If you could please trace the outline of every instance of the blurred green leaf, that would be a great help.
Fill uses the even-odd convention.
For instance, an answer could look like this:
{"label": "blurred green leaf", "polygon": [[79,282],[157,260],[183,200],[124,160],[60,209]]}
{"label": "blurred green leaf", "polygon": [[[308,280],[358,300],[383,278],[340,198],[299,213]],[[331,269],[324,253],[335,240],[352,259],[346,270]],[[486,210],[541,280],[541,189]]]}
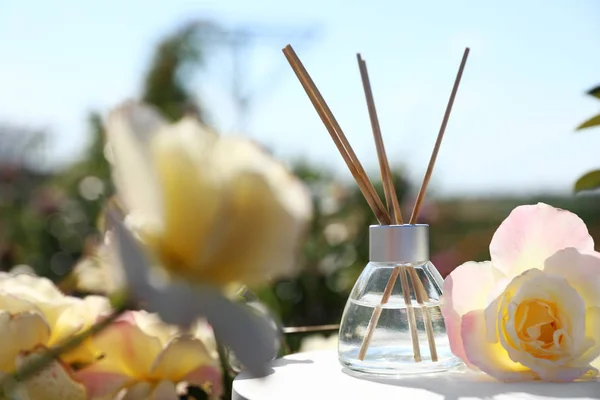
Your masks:
{"label": "blurred green leaf", "polygon": [[576,193],[578,192],[600,188],[600,170],[595,170],[590,172],[589,172],[582,176],[578,180],[575,184],[575,188],[574,189]]}
{"label": "blurred green leaf", "polygon": [[600,99],[600,85],[598,85],[587,92],[587,94],[597,98]]}
{"label": "blurred green leaf", "polygon": [[576,130],[579,130],[596,126],[599,126],[600,124],[600,114],[597,115],[586,121],[577,127]]}
{"label": "blurred green leaf", "polygon": [[165,37],[156,47],[154,56],[145,77],[142,92],[142,100],[155,106],[172,121],[178,120],[186,114],[191,114],[198,118],[201,122],[206,123],[207,116],[206,112],[192,91],[189,83],[192,78],[192,73],[205,66],[209,35],[220,32],[219,28],[210,21],[198,20],[184,25],[171,34]]}

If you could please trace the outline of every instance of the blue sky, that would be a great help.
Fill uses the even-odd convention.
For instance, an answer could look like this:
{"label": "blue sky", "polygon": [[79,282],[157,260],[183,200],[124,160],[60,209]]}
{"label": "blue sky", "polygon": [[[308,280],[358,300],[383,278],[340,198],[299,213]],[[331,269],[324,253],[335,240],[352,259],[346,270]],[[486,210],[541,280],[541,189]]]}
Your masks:
{"label": "blue sky", "polygon": [[[367,61],[389,159],[405,167],[416,182],[424,173],[464,46],[470,46],[471,54],[434,173],[431,190],[443,195],[549,191],[569,192],[576,177],[600,164],[600,130],[574,133],[574,126],[600,110],[600,104],[583,93],[600,82],[599,24],[600,2],[593,0],[553,2],[539,0],[492,2],[466,1],[368,1],[310,0],[299,2],[267,1],[154,1],[0,0],[0,120],[45,127],[55,132],[51,162],[64,162],[77,156],[87,141],[85,115],[90,109],[104,112],[124,99],[138,95],[142,75],[157,40],[184,21],[198,17],[211,18],[226,27],[254,25],[282,31],[318,26],[317,34],[311,42],[292,42],[367,169],[377,175],[376,155],[355,57],[359,51]],[[253,107],[246,134],[271,147],[281,158],[304,157],[335,169],[344,179],[350,176],[327,133],[280,51],[291,39],[285,36],[263,40],[249,53],[244,67],[251,84],[263,89]],[[217,55],[208,70],[190,83],[213,111],[216,124],[228,133],[236,119],[228,95],[228,76],[225,55]]]}

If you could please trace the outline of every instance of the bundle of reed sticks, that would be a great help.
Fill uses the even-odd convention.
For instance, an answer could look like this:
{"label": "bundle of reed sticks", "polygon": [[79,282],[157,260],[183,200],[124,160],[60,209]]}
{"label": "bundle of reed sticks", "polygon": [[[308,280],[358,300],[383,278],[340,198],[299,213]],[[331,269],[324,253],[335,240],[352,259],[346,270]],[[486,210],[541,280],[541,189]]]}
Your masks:
{"label": "bundle of reed sticks", "polygon": [[[286,45],[283,52],[334,142],[367,202],[381,225],[400,225],[404,224],[383,141],[366,64],[361,55],[357,53],[357,58],[381,172],[386,205],[383,204],[341,128],[318,89],[290,44]],[[388,300],[399,277],[406,307],[415,363],[422,361],[417,330],[416,316],[412,301],[410,288],[412,285],[415,298],[421,310],[429,345],[431,361],[436,362],[438,358],[432,324],[428,309],[425,305],[430,299],[420,280],[414,267],[409,265],[398,265],[393,268],[379,304],[374,310],[367,328],[358,356],[360,360],[364,359],[384,305]],[[416,223],[421,209],[458,89],[469,53],[469,48],[465,48],[463,55],[428,166],[415,202],[409,222],[411,225]]]}

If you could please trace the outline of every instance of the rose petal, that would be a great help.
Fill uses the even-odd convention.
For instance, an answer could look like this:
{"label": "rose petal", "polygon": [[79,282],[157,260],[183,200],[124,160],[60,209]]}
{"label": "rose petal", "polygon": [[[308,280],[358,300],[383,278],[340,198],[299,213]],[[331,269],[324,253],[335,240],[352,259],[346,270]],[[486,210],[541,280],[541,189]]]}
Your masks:
{"label": "rose petal", "polygon": [[484,315],[486,326],[486,340],[491,343],[496,343],[499,341],[498,332],[498,328],[502,311],[500,307],[502,307],[505,296],[504,292],[489,304],[484,310]]}
{"label": "rose petal", "polygon": [[131,101],[125,103],[110,113],[106,124],[108,145],[111,152],[113,175],[113,180],[117,186],[118,192],[129,212],[131,212],[134,218],[138,216],[149,220],[153,224],[161,224],[163,212],[162,205],[162,199],[149,149],[151,140],[167,123],[154,108],[146,105],[142,105]]}
{"label": "rose petal", "polygon": [[196,266],[200,255],[211,251],[212,244],[209,236],[219,229],[217,221],[218,215],[217,210],[222,206],[221,183],[207,159],[214,136],[205,133],[199,124],[190,120],[184,120],[171,128],[160,133],[153,140],[151,150],[163,196],[165,225],[161,237],[168,238],[168,242],[161,242],[165,256],[175,258],[174,266],[180,265],[189,268]]}
{"label": "rose petal", "polygon": [[157,378],[168,379],[175,382],[182,381],[185,376],[198,368],[203,366],[212,365],[213,361],[201,341],[188,336],[180,336],[172,340],[168,344],[155,360],[151,370],[151,375]]}
{"label": "rose petal", "polygon": [[16,314],[21,312],[30,311],[36,311],[42,314],[40,309],[34,303],[30,301],[13,294],[0,292],[0,309],[4,310],[12,314]]}
{"label": "rose petal", "polygon": [[468,360],[482,371],[502,381],[512,381],[531,380],[536,378],[536,374],[526,368],[522,365],[511,360],[507,352],[497,340],[494,344],[484,339],[487,336],[485,318],[483,310],[475,310],[466,314],[462,319],[461,331],[465,352]]}
{"label": "rose petal", "polygon": [[[272,191],[264,177],[253,172],[241,171],[228,184],[229,193],[226,214],[236,216],[222,222],[219,236],[215,235],[210,252],[206,252],[203,256],[204,269],[201,276],[198,276],[199,282],[212,283],[218,286],[222,286],[232,281],[239,280],[249,284],[255,284],[265,280],[265,266],[277,265],[278,272],[289,271],[290,261],[283,259],[292,253],[284,242],[288,236],[286,232],[277,232],[277,226],[293,227],[293,222],[281,214],[281,210],[278,206]],[[246,234],[248,227],[257,227],[252,230],[252,235]],[[231,251],[232,247],[236,250]]]}
{"label": "rose petal", "polygon": [[[97,321],[101,316],[106,315],[110,312],[110,302],[106,297],[96,296],[88,296],[78,301],[62,313],[52,328],[52,335],[49,341],[50,346],[56,345],[89,327]],[[82,365],[87,365],[96,361],[102,354],[100,350],[96,348],[94,340],[88,339],[74,349],[63,354],[61,358],[64,362]]]}
{"label": "rose petal", "polygon": [[[224,137],[215,146],[214,159],[228,184],[231,201],[228,212],[243,217],[235,220],[237,226],[229,226],[230,233],[237,243],[246,245],[246,255],[238,249],[237,258],[232,258],[232,252],[228,250],[227,236],[221,244],[225,251],[220,252],[221,259],[225,256],[227,264],[237,265],[242,263],[244,275],[243,281],[249,284],[259,283],[273,273],[272,265],[277,265],[277,276],[288,276],[294,272],[293,255],[312,215],[312,198],[306,186],[288,171],[284,165],[276,160],[260,146],[246,138]],[[258,226],[252,238],[236,235],[246,230],[245,226]],[[215,261],[212,269],[218,268],[223,261]],[[220,268],[213,272],[222,272],[227,269]]]}
{"label": "rose petal", "polygon": [[147,335],[155,337],[159,339],[163,347],[167,345],[171,340],[174,337],[179,334],[179,329],[175,326],[166,324],[155,314],[150,313],[142,310],[126,314],[130,316],[131,323],[135,324]]}
{"label": "rose petal", "polygon": [[15,274],[2,272],[0,275],[0,291],[21,295],[19,297],[35,302],[50,302],[55,301],[62,302],[66,299],[63,293],[49,279],[25,273],[21,273]]}
{"label": "rose petal", "polygon": [[215,336],[214,332],[212,328],[204,318],[198,318],[192,325],[189,331],[191,335],[201,340],[211,357],[211,358],[216,359],[218,358],[218,350]]}
{"label": "rose petal", "polygon": [[[88,399],[85,387],[79,382],[72,377],[71,372],[67,367],[58,361],[54,361],[41,371],[35,375],[27,379],[24,383],[29,399],[50,399],[73,400],[84,400]],[[20,368],[25,364],[41,356],[37,353],[17,357],[17,367]]]}
{"label": "rose petal", "polygon": [[96,371],[100,371],[118,373],[134,377],[145,376],[149,373],[154,361],[163,349],[159,339],[155,337],[146,335],[139,327],[127,321],[121,320],[115,322],[94,338],[94,344],[98,350],[102,352],[105,356],[96,364]]}
{"label": "rose petal", "polygon": [[104,369],[105,365],[99,364],[91,365],[75,373],[76,379],[84,385],[88,393],[89,398],[114,398],[122,388],[126,387],[131,380],[129,376],[117,373],[107,372]]}
{"label": "rose petal", "polygon": [[50,328],[42,316],[38,313],[29,311],[20,313],[13,315],[5,311],[0,311],[0,371],[10,373],[14,371],[17,357],[22,351],[30,351],[38,346],[46,344],[50,335]]}
{"label": "rose petal", "polygon": [[587,306],[591,306],[600,305],[600,272],[600,253],[588,254],[581,254],[576,248],[568,248],[557,252],[545,261],[544,272],[558,275],[564,277],[577,291],[586,303]]}
{"label": "rose petal", "polygon": [[489,295],[496,285],[505,278],[504,274],[493,266],[491,262],[487,261],[485,262],[468,262],[456,268],[445,280],[442,288],[444,303],[442,310],[448,307],[452,307],[460,316],[477,309],[484,309],[491,301]]}
{"label": "rose petal", "polygon": [[441,311],[444,318],[451,349],[456,356],[468,363],[463,346],[461,334],[461,319],[463,315],[476,309],[482,309],[487,306],[489,293],[493,290],[496,284],[503,279],[504,275],[492,266],[490,261],[485,262],[468,262],[456,268],[445,280],[442,289],[443,294],[441,304]]}
{"label": "rose petal", "polygon": [[[105,297],[99,296],[88,296],[79,300],[72,306],[62,313],[53,329],[50,345],[57,344],[88,328],[96,322],[101,317],[106,315],[110,312],[111,308],[109,300]],[[69,352],[63,353],[62,360],[69,363],[77,363],[81,365],[92,363],[101,355],[97,349],[93,346],[93,340],[85,340],[81,345]]]}
{"label": "rose petal", "polygon": [[[593,364],[596,368],[600,367],[600,334],[599,336],[600,328],[600,306],[595,306],[586,308],[586,337],[595,341],[588,350],[576,360],[576,365],[581,366],[594,362]],[[597,361],[597,365],[594,361]]]}
{"label": "rose petal", "polygon": [[[63,313],[68,310],[75,304],[82,300],[66,296],[59,291],[49,279],[26,274],[19,274],[15,275],[3,274],[0,278],[0,308],[8,310],[13,313],[25,310],[34,310],[39,311],[51,328],[51,336],[48,345],[55,345],[55,338],[62,328],[58,321]],[[78,327],[79,321],[71,319],[69,322]]]}
{"label": "rose petal", "polygon": [[504,220],[495,233],[490,244],[491,261],[496,267],[509,277],[514,277],[531,268],[543,269],[545,260],[558,251],[569,247],[573,247],[584,253],[590,253],[594,251],[594,243],[584,222],[576,215],[568,211],[555,208],[543,203],[535,205],[526,205],[515,208],[508,217]]}
{"label": "rose petal", "polygon": [[[537,372],[547,368],[555,368],[559,366],[568,364],[573,357],[577,357],[587,351],[591,344],[586,338],[585,325],[585,304],[577,292],[563,277],[546,273],[536,269],[532,269],[514,278],[507,287],[496,310],[486,310],[488,319],[495,313],[497,321],[497,329],[503,333],[499,335],[500,342],[512,360],[522,364]],[[515,313],[518,305],[531,300],[536,301],[540,300],[557,306],[556,317],[563,322],[570,340],[564,342],[565,348],[560,351],[559,361],[537,357],[520,347],[522,341],[519,337],[519,329],[515,325]]]}
{"label": "rose petal", "polygon": [[[21,311],[33,310],[37,311],[41,314],[52,329],[52,334],[56,335],[58,328],[56,328],[57,322],[61,315],[80,300],[72,297],[64,296],[49,280],[24,274],[6,275],[0,276],[0,309],[4,309],[16,314]],[[73,323],[78,325],[78,321],[73,321]]]}
{"label": "rose petal", "polygon": [[216,145],[214,158],[226,177],[230,177],[244,173],[249,173],[262,176],[274,192],[280,206],[286,209],[288,213],[298,220],[309,220],[312,215],[312,203],[310,193],[305,185],[286,168],[284,164],[273,158],[271,154],[258,144],[247,138],[230,136],[221,138]]}

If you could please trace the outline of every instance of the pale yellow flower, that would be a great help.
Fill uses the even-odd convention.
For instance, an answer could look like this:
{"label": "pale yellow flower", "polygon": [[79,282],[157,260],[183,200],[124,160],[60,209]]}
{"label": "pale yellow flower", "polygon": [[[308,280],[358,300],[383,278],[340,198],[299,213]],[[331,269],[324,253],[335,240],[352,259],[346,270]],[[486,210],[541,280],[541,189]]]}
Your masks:
{"label": "pale yellow flower", "polygon": [[[25,274],[15,274],[0,273],[0,350],[0,374],[9,374],[50,347],[56,345],[91,326],[99,316],[110,310],[109,303],[104,297],[92,296],[82,299],[65,296],[47,279]],[[89,342],[64,355],[43,371],[20,385],[19,396],[24,399],[87,399],[86,389],[72,374],[71,366],[85,365],[95,361],[99,354],[89,346]]]}
{"label": "pale yellow flower", "polygon": [[263,316],[226,298],[243,284],[252,285],[261,283],[270,278],[295,273],[295,261],[301,238],[312,215],[312,201],[308,189],[282,165],[256,144],[245,138],[220,136],[202,126],[194,118],[185,118],[174,124],[169,124],[151,107],[130,102],[112,111],[107,122],[108,154],[124,219],[113,210],[108,213],[107,228],[116,235],[112,252],[117,253],[129,295],[142,302],[147,310],[158,314],[165,322],[187,327],[200,317],[206,318],[222,344],[230,347],[245,367],[255,374],[265,374],[267,363],[276,355],[279,342],[279,331]]}
{"label": "pale yellow flower", "polygon": [[490,245],[491,261],[465,263],[452,272],[445,281],[442,307],[452,351],[469,365],[502,380],[516,380],[539,379],[554,381],[571,381],[597,374],[598,358],[600,354],[600,254],[594,251],[594,243],[583,221],[574,214],[540,203],[536,205],[518,206],[496,231]]}
{"label": "pale yellow flower", "polygon": [[159,265],[171,273],[193,282],[223,287],[235,281],[253,285],[271,277],[292,274],[299,241],[312,215],[312,203],[308,189],[280,163],[252,141],[242,137],[220,136],[202,126],[194,118],[186,118],[170,126],[152,107],[131,103],[127,103],[110,113],[107,124],[107,137],[118,195],[125,207],[128,225],[152,252]]}
{"label": "pale yellow flower", "polygon": [[125,396],[127,400],[166,399],[176,399],[177,389],[181,384],[192,384],[201,387],[210,394],[218,396],[221,392],[221,378],[216,352],[207,349],[204,342],[191,332],[181,332],[177,328],[165,324],[154,315],[141,311],[131,311],[93,338],[96,347],[102,351],[103,357],[100,361],[83,369],[77,373],[77,377],[86,384],[91,399],[111,399],[117,396]]}

